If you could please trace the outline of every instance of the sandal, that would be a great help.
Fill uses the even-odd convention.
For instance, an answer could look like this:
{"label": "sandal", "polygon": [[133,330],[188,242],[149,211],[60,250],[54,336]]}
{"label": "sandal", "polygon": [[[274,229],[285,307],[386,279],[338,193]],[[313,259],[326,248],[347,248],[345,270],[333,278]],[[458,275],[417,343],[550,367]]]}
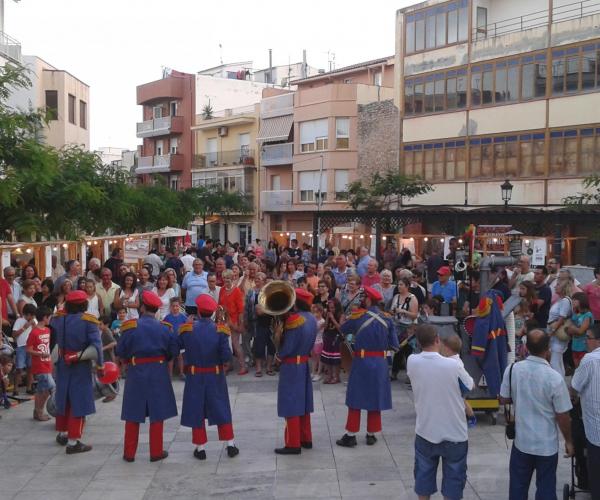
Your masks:
{"label": "sandal", "polygon": [[258,371],[255,373],[255,377],[262,377],[263,375],[262,371]]}
{"label": "sandal", "polygon": [[272,370],[267,370],[267,375],[272,376],[276,375],[274,374],[276,373]]}
{"label": "sandal", "polygon": [[241,370],[240,370],[236,373],[241,376],[241,375],[245,375],[248,374],[248,370],[247,369]]}

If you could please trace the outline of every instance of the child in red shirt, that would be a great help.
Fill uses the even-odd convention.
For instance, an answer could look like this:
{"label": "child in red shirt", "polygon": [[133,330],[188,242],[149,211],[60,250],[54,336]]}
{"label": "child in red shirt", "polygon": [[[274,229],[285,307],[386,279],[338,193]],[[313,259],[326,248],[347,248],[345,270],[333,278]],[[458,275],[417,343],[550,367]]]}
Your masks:
{"label": "child in red shirt", "polygon": [[26,349],[27,353],[31,355],[31,371],[35,378],[37,383],[35,398],[35,405],[33,415],[34,420],[41,421],[47,421],[51,418],[44,411],[44,407],[51,393],[55,387],[55,383],[52,374],[52,364],[50,356],[50,331],[48,326],[52,313],[49,308],[42,306],[37,309],[36,314],[37,324],[31,331],[27,340]]}

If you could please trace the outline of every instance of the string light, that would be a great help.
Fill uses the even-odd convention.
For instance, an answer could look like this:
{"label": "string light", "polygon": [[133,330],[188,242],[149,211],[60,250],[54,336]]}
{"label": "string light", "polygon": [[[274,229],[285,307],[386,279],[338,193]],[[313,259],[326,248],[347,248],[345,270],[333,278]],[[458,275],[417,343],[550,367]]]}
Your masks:
{"label": "string light", "polygon": [[373,239],[375,237],[372,235],[370,235],[370,239]]}
{"label": "string light", "polygon": [[56,252],[57,250],[58,252],[58,246],[57,248],[56,246],[51,249]]}
{"label": "string light", "polygon": [[91,246],[92,243],[89,241],[87,241],[86,244],[87,246]]}
{"label": "string light", "polygon": [[383,241],[386,241],[387,239],[386,235],[385,237],[384,235],[382,238]]}
{"label": "string light", "polygon": [[304,232],[302,232],[302,236],[306,236],[306,233]]}
{"label": "string light", "polygon": [[493,238],[492,241],[493,243],[497,243],[498,241],[498,239],[497,238]]}
{"label": "string light", "polygon": [[409,239],[410,241],[414,241],[414,237],[410,237]]}
{"label": "string light", "polygon": [[283,233],[279,233],[281,234],[278,236],[283,237]]}
{"label": "string light", "polygon": [[440,242],[444,243],[445,239],[444,238],[440,238]]}
{"label": "string light", "polygon": [[65,243],[61,246],[65,249],[69,248],[68,247],[68,244],[66,243]]}
{"label": "string light", "polygon": [[427,237],[425,237],[424,240],[426,242],[430,239]]}
{"label": "string light", "polygon": [[364,239],[364,235],[360,235],[360,239]]}
{"label": "string light", "polygon": [[27,248],[26,251],[26,253],[30,254],[32,253],[32,249],[31,248]]}
{"label": "string light", "polygon": [[463,244],[463,240],[461,239],[459,239],[458,242],[459,244]]}
{"label": "string light", "polygon": [[309,233],[309,237],[312,238],[313,236],[313,234],[311,233]]}
{"label": "string light", "polygon": [[525,240],[525,245],[529,246],[528,245],[530,244],[530,240],[528,239]]}
{"label": "string light", "polygon": [[352,236],[348,236],[348,239],[351,240],[354,238]]}

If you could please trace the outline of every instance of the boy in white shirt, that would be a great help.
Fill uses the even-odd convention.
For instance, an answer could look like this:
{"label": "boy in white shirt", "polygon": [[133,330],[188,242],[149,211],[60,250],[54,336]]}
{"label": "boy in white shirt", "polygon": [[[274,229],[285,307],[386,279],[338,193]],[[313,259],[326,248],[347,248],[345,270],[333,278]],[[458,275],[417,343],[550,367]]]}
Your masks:
{"label": "boy in white shirt", "polygon": [[[460,379],[467,379],[469,376],[460,357],[460,353],[462,348],[462,341],[458,335],[454,334],[441,339],[440,354],[445,357],[455,359],[459,365]],[[474,427],[477,422],[474,412],[467,400],[465,398],[465,411],[469,427]]]}
{"label": "boy in white shirt", "polygon": [[36,307],[31,304],[24,304],[22,311],[22,317],[17,318],[13,326],[13,331],[12,335],[16,342],[17,347],[15,352],[16,358],[16,371],[15,375],[13,396],[19,396],[19,388],[24,371],[27,370],[26,387],[27,394],[34,394],[32,387],[33,378],[30,369],[31,363],[31,359],[29,355],[26,351],[27,340],[32,329],[36,324],[35,316],[36,312]]}

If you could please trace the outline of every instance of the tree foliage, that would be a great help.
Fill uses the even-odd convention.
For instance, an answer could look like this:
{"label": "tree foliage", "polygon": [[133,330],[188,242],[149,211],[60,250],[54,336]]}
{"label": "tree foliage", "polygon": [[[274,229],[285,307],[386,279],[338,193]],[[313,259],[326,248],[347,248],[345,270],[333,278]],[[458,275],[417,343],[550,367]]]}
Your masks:
{"label": "tree foliage", "polygon": [[76,239],[84,235],[121,234],[149,231],[166,226],[186,226],[196,215],[229,214],[245,210],[245,195],[238,193],[228,193],[216,188],[193,188],[183,191],[171,191],[160,176],[151,184],[134,184],[130,173],[111,166],[104,165],[96,154],[72,145],[59,150],[42,143],[40,133],[47,121],[45,112],[41,110],[22,111],[11,109],[6,103],[12,89],[29,87],[30,82],[23,70],[14,66],[0,67],[0,240]]}
{"label": "tree foliage", "polygon": [[563,199],[563,203],[573,206],[590,205],[600,205],[600,174],[594,174],[584,179],[582,183],[583,187],[586,191],[578,193],[579,194],[569,196]]}
{"label": "tree foliage", "polygon": [[381,173],[378,172],[373,175],[369,182],[365,182],[361,180],[354,181],[348,185],[349,204],[354,209],[378,210],[389,209],[393,203],[401,203],[416,196],[432,191],[432,186],[418,178],[405,176],[391,169]]}

